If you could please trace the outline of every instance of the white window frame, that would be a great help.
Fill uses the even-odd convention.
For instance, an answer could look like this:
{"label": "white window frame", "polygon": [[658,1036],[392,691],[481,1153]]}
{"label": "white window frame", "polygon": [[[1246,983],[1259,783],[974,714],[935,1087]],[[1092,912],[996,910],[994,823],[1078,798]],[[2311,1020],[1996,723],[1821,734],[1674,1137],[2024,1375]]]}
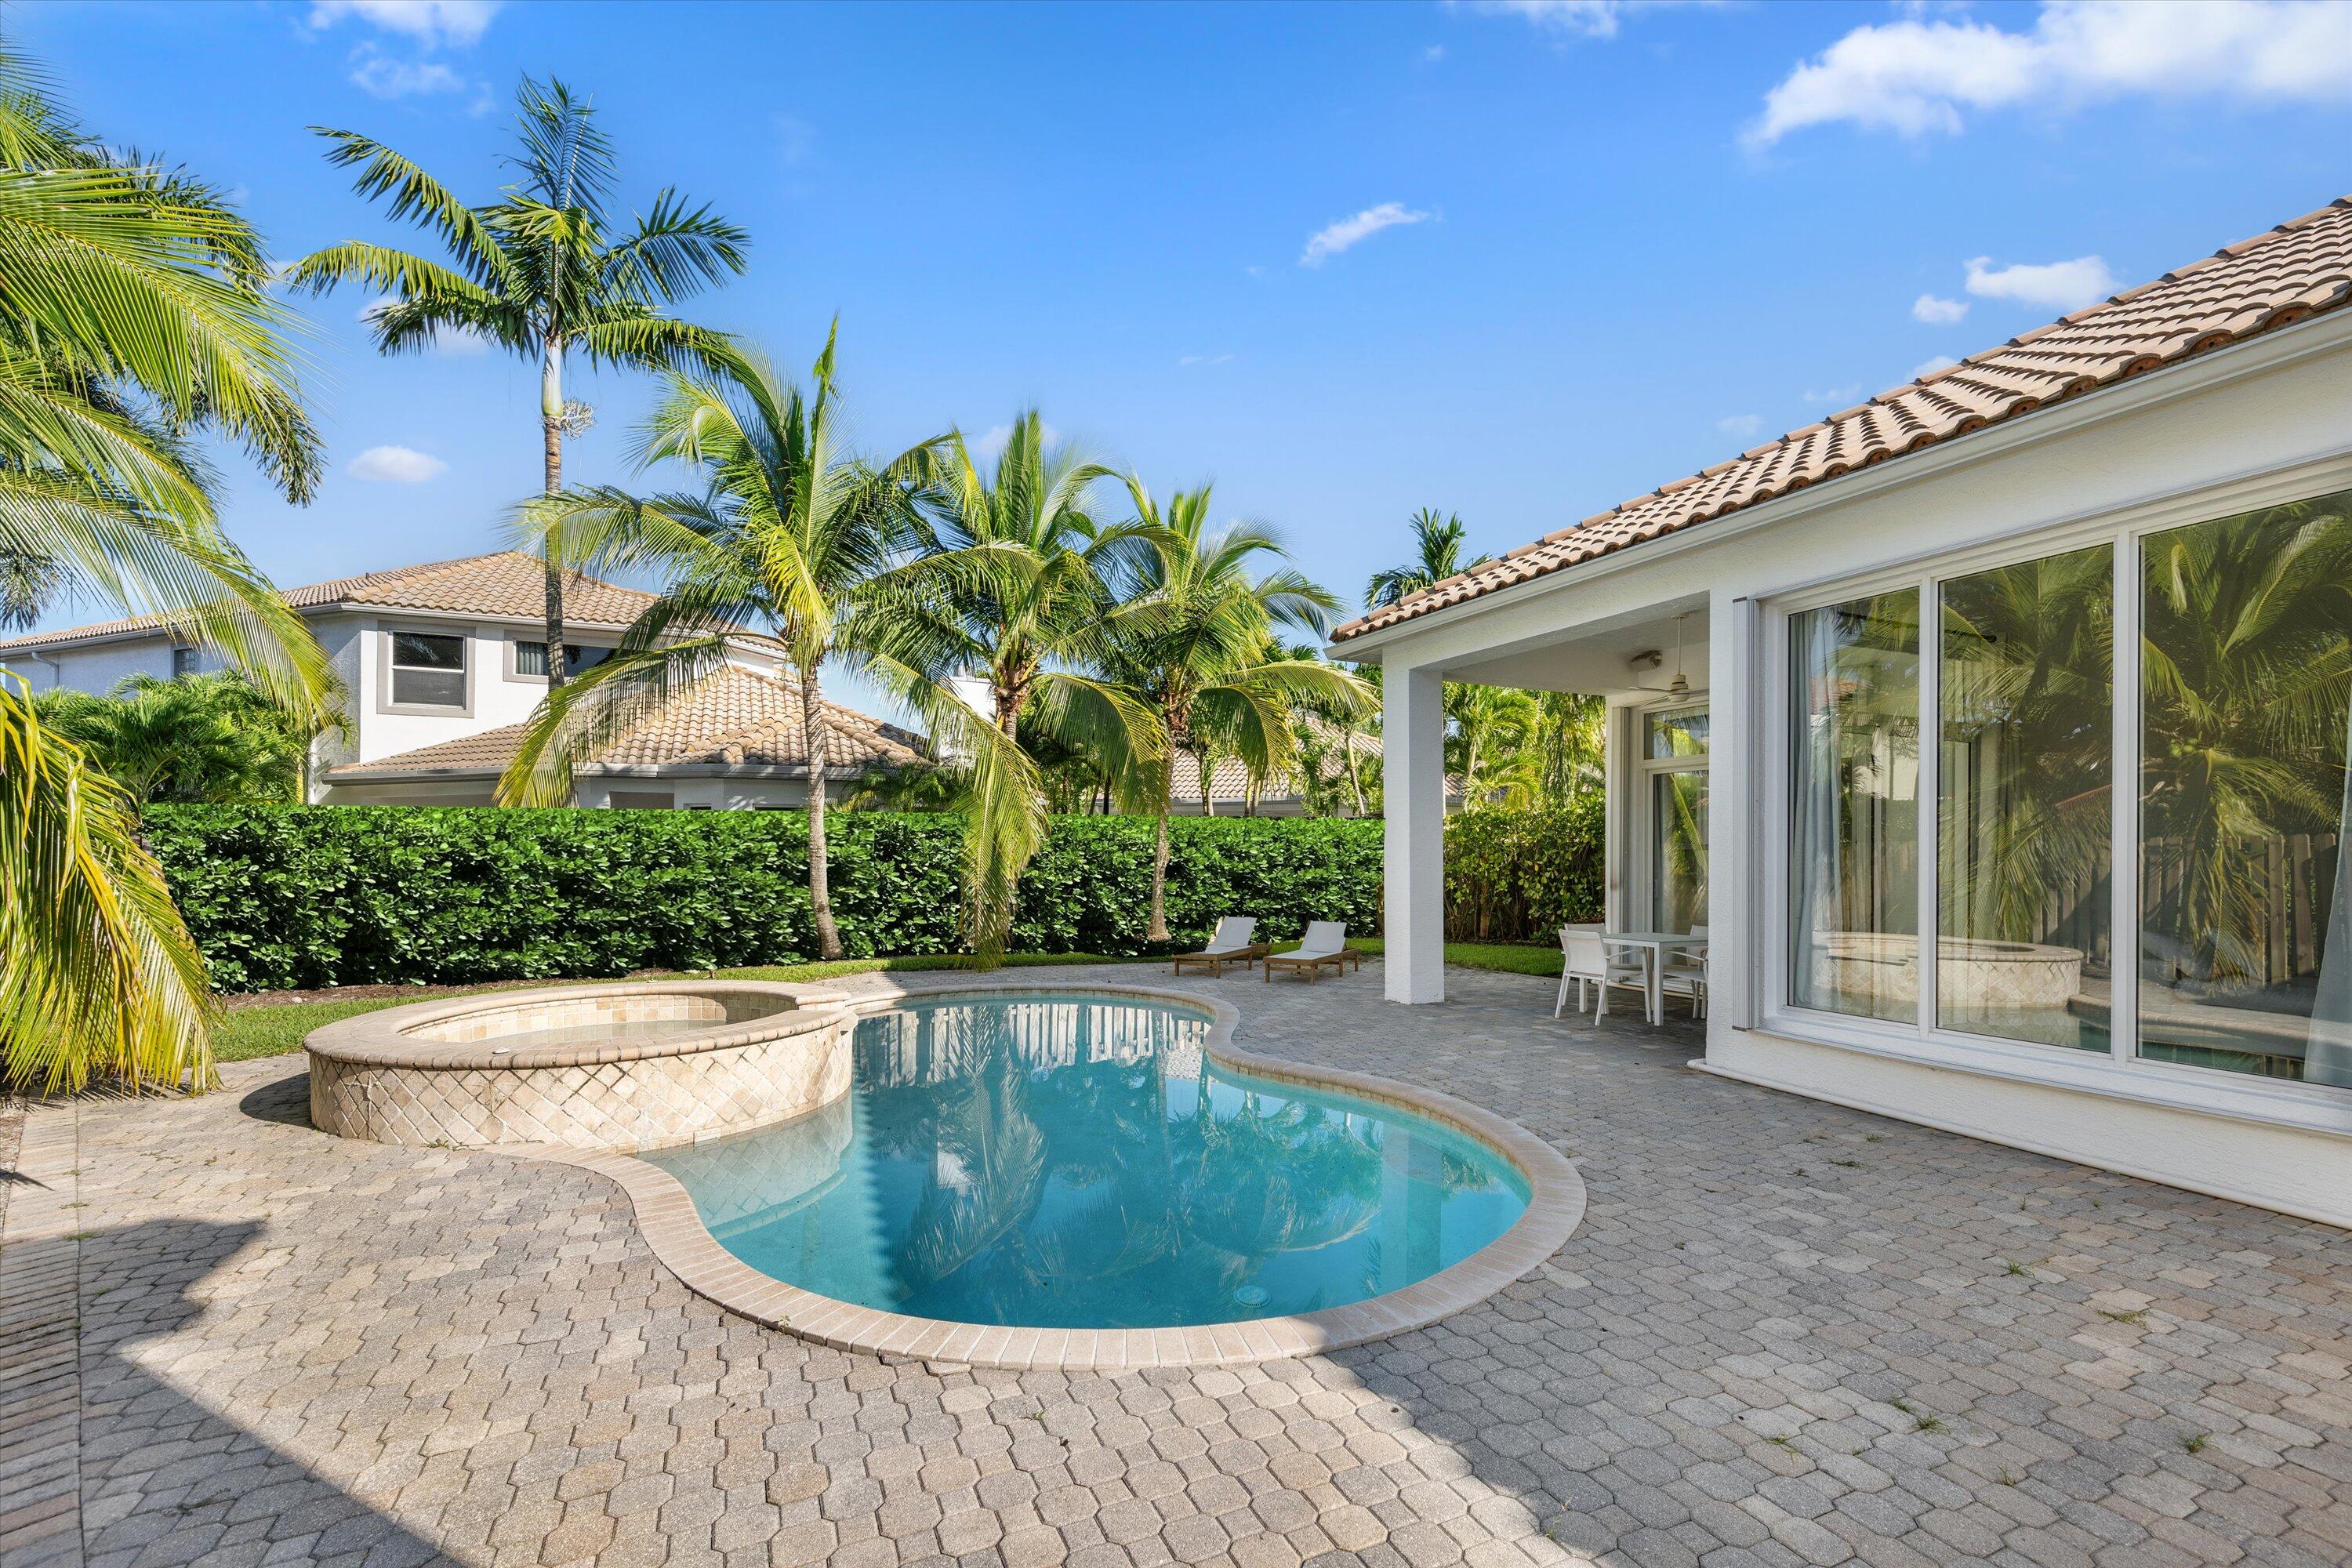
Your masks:
{"label": "white window frame", "polygon": [[[376,710],[379,713],[468,719],[475,713],[478,655],[471,629],[430,625],[385,624],[377,628],[378,679]],[[460,705],[402,702],[394,700],[394,640],[396,635],[425,636],[457,638],[464,648],[464,700]]]}
{"label": "white window frame", "polygon": [[[1658,824],[1656,820],[1655,777],[1671,773],[1710,773],[1714,747],[1711,702],[1707,692],[1700,689],[1686,696],[1631,710],[1631,751],[1637,802],[1633,812],[1633,842],[1630,847],[1637,891],[1630,903],[1639,917],[1631,923],[1639,930],[1660,931],[1660,912],[1656,906]],[[1694,755],[1654,759],[1647,754],[1648,725],[1653,718],[1679,713],[1698,713],[1709,716],[1708,750]],[[1708,866],[1711,910],[1712,886],[1712,865]]]}
{"label": "white window frame", "polygon": [[[2239,479],[1836,577],[1801,582],[1757,595],[1755,665],[1762,673],[1752,750],[1766,828],[1754,846],[1750,869],[1761,903],[1753,977],[1761,1029],[1776,1036],[2041,1085],[2145,1101],[2274,1125],[2352,1133],[2352,1089],[2237,1074],[2137,1056],[2141,543],[2151,535],[2292,501],[2352,489],[2352,458],[2338,457]],[[2114,546],[2115,617],[2111,739],[2112,816],[2110,1051],[2106,1054],[1936,1027],[1937,752],[1934,733],[1940,671],[1940,587],[1949,579],[2103,544]],[[1910,1026],[1799,1007],[1789,997],[1790,801],[1791,774],[1790,619],[1805,611],[1908,587],[1922,595],[1918,837],[1918,1011]],[[1711,724],[1710,756],[1718,754]]]}

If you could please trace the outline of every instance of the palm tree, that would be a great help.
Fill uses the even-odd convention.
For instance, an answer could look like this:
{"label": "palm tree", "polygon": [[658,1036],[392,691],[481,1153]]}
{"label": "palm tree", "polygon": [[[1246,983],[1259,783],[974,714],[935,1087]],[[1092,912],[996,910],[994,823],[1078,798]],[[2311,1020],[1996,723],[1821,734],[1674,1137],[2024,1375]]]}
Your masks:
{"label": "palm tree", "polygon": [[1367,610],[1387,606],[1491,559],[1483,553],[1465,563],[1459,559],[1467,527],[1456,514],[1441,519],[1433,509],[1422,508],[1408,521],[1415,540],[1415,560],[1375,573],[1369,582],[1364,601]]}
{"label": "palm tree", "polygon": [[170,679],[146,674],[128,678],[106,699],[70,691],[46,692],[36,703],[50,731],[79,746],[89,759],[138,801],[296,803],[301,799],[302,759],[314,732],[292,722],[240,675],[226,671]]}
{"label": "palm tree", "polygon": [[755,626],[782,644],[799,684],[808,771],[809,886],[821,956],[835,960],[845,952],[829,897],[824,760],[831,752],[821,678],[831,662],[858,668],[924,715],[943,749],[966,772],[968,934],[985,960],[1001,953],[1011,914],[1011,880],[997,874],[1000,863],[1024,865],[1043,841],[1045,822],[1032,768],[1013,741],[928,673],[898,657],[910,640],[895,618],[899,598],[872,585],[919,538],[913,492],[944,438],[925,442],[877,467],[846,450],[831,335],[804,393],[748,357],[724,380],[669,372],[640,446],[643,463],[683,462],[698,473],[708,489],[641,499],[604,487],[527,503],[520,527],[554,556],[590,566],[658,572],[667,586],[625,634],[619,653],[545,699],[498,788],[504,805],[562,805],[571,800],[572,770],[725,662],[728,637]]}
{"label": "palm tree", "polygon": [[1570,692],[1545,691],[1535,694],[1538,709],[1531,745],[1534,760],[1534,797],[1546,805],[1560,805],[1582,795],[1601,790],[1603,782],[1605,704],[1599,695]]}
{"label": "palm tree", "polygon": [[[107,152],[61,119],[32,68],[0,48],[0,561],[26,600],[68,591],[163,619],[176,635],[219,650],[277,702],[315,710],[331,679],[326,658],[299,621],[220,531],[207,473],[190,439],[209,431],[242,444],[288,500],[307,500],[319,475],[319,443],[302,413],[286,336],[291,319],[266,292],[267,267],[259,237],[219,194],[187,175]],[[0,678],[0,1059],[11,1082],[69,1091],[101,1072],[136,1082],[212,1082],[205,972],[122,792],[41,721],[24,681]]]}
{"label": "palm tree", "polygon": [[[1263,526],[1243,522],[1213,534],[1207,529],[1212,490],[1174,493],[1163,509],[1137,478],[1127,479],[1139,532],[1152,547],[1139,569],[1136,594],[1110,615],[1111,664],[1133,696],[1158,713],[1170,751],[1192,749],[1200,733],[1215,734],[1260,777],[1294,762],[1293,703],[1318,694],[1364,706],[1370,696],[1362,682],[1337,667],[1268,657],[1269,636],[1277,625],[1293,625],[1321,633],[1337,597],[1291,568],[1277,568],[1254,579],[1248,570],[1258,556],[1283,557],[1280,542]],[[1129,770],[1128,791],[1148,802],[1157,817],[1148,940],[1169,941],[1165,905],[1171,773],[1164,755]]]}
{"label": "palm tree", "polygon": [[1488,804],[1498,793],[1513,790],[1524,795],[1532,793],[1534,756],[1529,749],[1538,723],[1538,704],[1530,693],[1515,689],[1450,681],[1444,685],[1441,701],[1450,728],[1445,743],[1447,772],[1461,779],[1464,801],[1470,805]]}
{"label": "palm tree", "polygon": [[1154,717],[1115,685],[1087,673],[1108,655],[1104,618],[1115,601],[1114,582],[1129,575],[1148,552],[1134,527],[1098,527],[1084,506],[1090,488],[1111,472],[1065,446],[1048,447],[1040,414],[1034,407],[1018,414],[990,475],[983,477],[961,434],[950,434],[923,492],[933,525],[922,553],[875,582],[877,597],[888,596],[904,660],[942,676],[978,670],[988,682],[993,721],[1002,731],[1090,753],[1112,773],[1125,768],[1129,753],[1148,754],[1158,742]]}
{"label": "palm tree", "polygon": [[[716,372],[726,369],[733,355],[729,337],[664,315],[662,309],[744,267],[745,231],[665,187],[623,238],[614,241],[608,203],[616,171],[613,150],[589,106],[555,79],[543,86],[526,77],[518,90],[519,154],[507,160],[518,177],[494,204],[468,207],[424,170],[387,146],[355,132],[311,128],[330,142],[329,163],[359,169],[354,189],[364,198],[390,197],[388,216],[409,219],[438,237],[453,259],[447,266],[392,247],[349,240],[305,258],[290,273],[291,283],[321,294],[346,281],[390,291],[392,298],[367,312],[377,347],[384,354],[426,350],[444,333],[470,334],[540,366],[544,492],[562,489],[562,440],[587,426],[589,410],[563,395],[563,368],[574,352],[594,366]],[[563,560],[546,559],[545,634],[550,689],[564,683]]]}

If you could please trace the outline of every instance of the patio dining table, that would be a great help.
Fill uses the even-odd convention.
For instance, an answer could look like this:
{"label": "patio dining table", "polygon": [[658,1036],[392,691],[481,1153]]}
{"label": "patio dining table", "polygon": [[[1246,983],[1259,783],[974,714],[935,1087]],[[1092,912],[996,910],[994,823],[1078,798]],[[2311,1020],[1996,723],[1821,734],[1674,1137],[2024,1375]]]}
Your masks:
{"label": "patio dining table", "polygon": [[1709,938],[1683,932],[1638,931],[1602,931],[1600,938],[1606,946],[1637,951],[1643,969],[1646,1019],[1655,1027],[1663,1023],[1663,968],[1668,951],[1706,953]]}

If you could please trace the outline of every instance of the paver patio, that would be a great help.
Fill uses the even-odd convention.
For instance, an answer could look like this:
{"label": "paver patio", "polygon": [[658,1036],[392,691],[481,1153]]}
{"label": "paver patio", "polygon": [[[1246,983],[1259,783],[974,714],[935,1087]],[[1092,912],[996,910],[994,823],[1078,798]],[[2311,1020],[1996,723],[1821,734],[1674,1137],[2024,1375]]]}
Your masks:
{"label": "paver patio", "polygon": [[1311,987],[1187,979],[1242,1007],[1240,1045],[1425,1084],[1501,1111],[1571,1153],[1591,1189],[1586,1221],[1550,1263],[1485,1304],[1423,1331],[1325,1357],[1255,1367],[1107,1375],[978,1371],[829,1352],[732,1317],[688,1292],[651,1258],[614,1186],[575,1169],[487,1153],[397,1150],[329,1139],[308,1127],[300,1057],[231,1067],[227,1092],[194,1101],[88,1102],[1,1123],[0,1371],[0,1564],[545,1563],[1076,1565],[1637,1563],[2342,1564],[2352,1558],[2352,1237],[2320,1226],[1692,1073],[1692,1032],[1550,1020],[1551,982],[1457,970],[1443,1008],[1384,1006],[1378,967]]}

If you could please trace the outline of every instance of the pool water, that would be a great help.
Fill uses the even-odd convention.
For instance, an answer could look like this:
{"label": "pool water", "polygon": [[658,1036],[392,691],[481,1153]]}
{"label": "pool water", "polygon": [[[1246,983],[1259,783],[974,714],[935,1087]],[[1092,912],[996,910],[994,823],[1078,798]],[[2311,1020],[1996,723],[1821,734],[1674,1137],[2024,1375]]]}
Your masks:
{"label": "pool water", "polygon": [[1171,1003],[1065,993],[951,998],[917,1003],[859,1022],[853,1093],[796,1121],[645,1156],[679,1179],[720,1245],[754,1269],[823,1295],[894,1312],[977,1323],[1076,1329],[1182,1326],[1314,1311],[1401,1289],[1467,1257],[1503,1235],[1528,1205],[1527,1182],[1502,1155],[1464,1133],[1374,1101],[1252,1078],[1205,1061],[1206,1016]]}

